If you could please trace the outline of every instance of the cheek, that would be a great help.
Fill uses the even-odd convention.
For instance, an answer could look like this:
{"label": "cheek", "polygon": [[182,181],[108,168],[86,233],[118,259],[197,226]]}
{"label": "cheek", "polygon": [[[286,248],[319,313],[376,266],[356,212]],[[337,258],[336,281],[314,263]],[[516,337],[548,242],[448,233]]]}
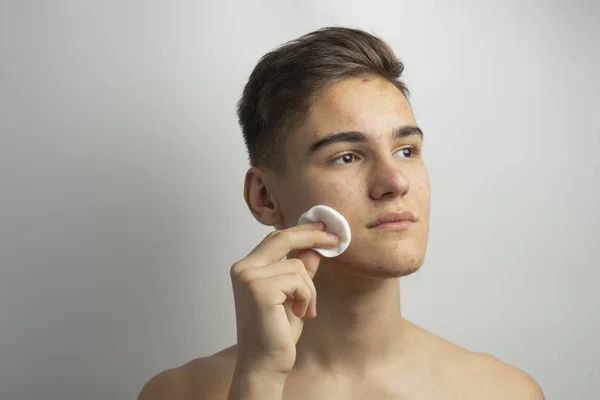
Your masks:
{"label": "cheek", "polygon": [[430,195],[430,188],[428,182],[421,182],[416,185],[415,184],[414,190],[419,198],[423,200],[424,201],[428,200]]}
{"label": "cheek", "polygon": [[352,185],[350,181],[338,180],[334,181],[320,182],[315,178],[310,182],[297,180],[293,187],[287,188],[284,202],[286,206],[281,208],[291,221],[304,212],[311,206],[321,204],[327,205],[339,211],[344,215],[354,208],[353,204],[358,204],[360,195],[357,191],[352,189],[356,185]]}
{"label": "cheek", "polygon": [[313,205],[322,204],[329,205],[335,208],[340,204],[340,200],[347,196],[348,185],[343,182],[317,182],[316,179],[311,182],[300,182],[287,192],[287,198],[288,202],[293,204],[298,207],[298,211],[304,212],[306,207]]}
{"label": "cheek", "polygon": [[353,204],[357,202],[358,193],[354,190],[350,189],[354,186],[347,182],[341,181],[338,181],[324,185],[322,189],[323,196],[323,200],[327,203],[337,207],[340,209],[344,209],[345,204]]}
{"label": "cheek", "polygon": [[417,204],[416,205],[419,209],[421,216],[427,218],[429,213],[430,205],[430,188],[429,183],[426,179],[416,184],[411,188],[414,194],[414,198]]}
{"label": "cheek", "polygon": [[359,201],[359,193],[355,190],[351,189],[356,186],[344,180],[335,180],[337,181],[320,182],[312,186],[307,191],[306,189],[298,196],[302,196],[305,204],[325,204],[341,212],[347,211],[352,204],[357,204]]}

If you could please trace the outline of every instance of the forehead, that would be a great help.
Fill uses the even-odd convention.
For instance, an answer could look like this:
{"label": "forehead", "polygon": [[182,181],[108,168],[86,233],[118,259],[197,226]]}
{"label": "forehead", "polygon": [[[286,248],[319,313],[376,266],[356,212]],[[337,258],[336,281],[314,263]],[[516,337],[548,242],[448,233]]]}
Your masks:
{"label": "forehead", "polygon": [[293,137],[291,149],[302,152],[314,140],[339,131],[361,131],[377,140],[378,136],[387,140],[393,130],[406,125],[417,125],[409,103],[397,87],[387,80],[377,77],[354,77],[345,79],[329,86],[313,104],[303,124]]}

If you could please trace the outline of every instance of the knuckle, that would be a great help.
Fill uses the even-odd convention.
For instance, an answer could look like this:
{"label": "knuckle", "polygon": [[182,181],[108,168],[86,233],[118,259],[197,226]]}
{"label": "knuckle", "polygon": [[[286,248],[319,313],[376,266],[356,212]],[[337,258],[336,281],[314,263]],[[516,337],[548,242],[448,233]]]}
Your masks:
{"label": "knuckle", "polygon": [[241,261],[237,261],[239,262],[234,263],[230,269],[230,273],[231,277],[235,277],[239,275],[244,269],[243,265]]}
{"label": "knuckle", "polygon": [[296,272],[301,273],[305,271],[306,269],[303,261],[297,258],[292,258],[294,259],[290,259],[290,262],[292,267]]}

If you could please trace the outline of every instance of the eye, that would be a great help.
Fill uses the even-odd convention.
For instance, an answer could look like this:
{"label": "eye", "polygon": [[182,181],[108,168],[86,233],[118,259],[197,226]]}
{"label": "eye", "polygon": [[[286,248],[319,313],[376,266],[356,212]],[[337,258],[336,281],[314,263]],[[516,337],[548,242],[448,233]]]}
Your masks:
{"label": "eye", "polygon": [[417,155],[418,155],[418,150],[416,147],[412,146],[408,146],[398,150],[398,152],[402,152],[403,155],[407,158],[412,158]]}
{"label": "eye", "polygon": [[[338,165],[347,165],[358,159],[358,157],[356,154],[349,152],[350,153],[345,153],[330,161],[331,164]],[[409,158],[413,158],[419,154],[419,149],[414,146],[407,146],[398,150],[397,153],[401,152],[404,157]]]}
{"label": "eye", "polygon": [[[356,155],[352,153],[346,153],[336,158],[331,160],[330,163],[338,165],[343,165],[348,164],[356,158]],[[343,161],[340,163],[334,161],[341,160]]]}

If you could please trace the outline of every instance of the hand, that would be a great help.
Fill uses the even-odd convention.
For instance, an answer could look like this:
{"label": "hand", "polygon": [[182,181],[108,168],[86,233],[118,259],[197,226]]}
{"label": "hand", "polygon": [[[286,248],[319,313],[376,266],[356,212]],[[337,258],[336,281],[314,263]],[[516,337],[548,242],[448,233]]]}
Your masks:
{"label": "hand", "polygon": [[[305,317],[312,318],[316,317],[316,290],[312,280],[316,272],[322,255],[310,249],[314,247],[335,247],[339,240],[337,236],[326,233],[322,223],[317,224],[303,224],[283,230],[271,232],[249,255],[232,265],[231,274],[236,310],[238,349],[238,368],[269,373],[286,374],[293,368],[296,356],[296,344],[301,334]],[[298,253],[296,257],[281,260],[293,251]]]}

